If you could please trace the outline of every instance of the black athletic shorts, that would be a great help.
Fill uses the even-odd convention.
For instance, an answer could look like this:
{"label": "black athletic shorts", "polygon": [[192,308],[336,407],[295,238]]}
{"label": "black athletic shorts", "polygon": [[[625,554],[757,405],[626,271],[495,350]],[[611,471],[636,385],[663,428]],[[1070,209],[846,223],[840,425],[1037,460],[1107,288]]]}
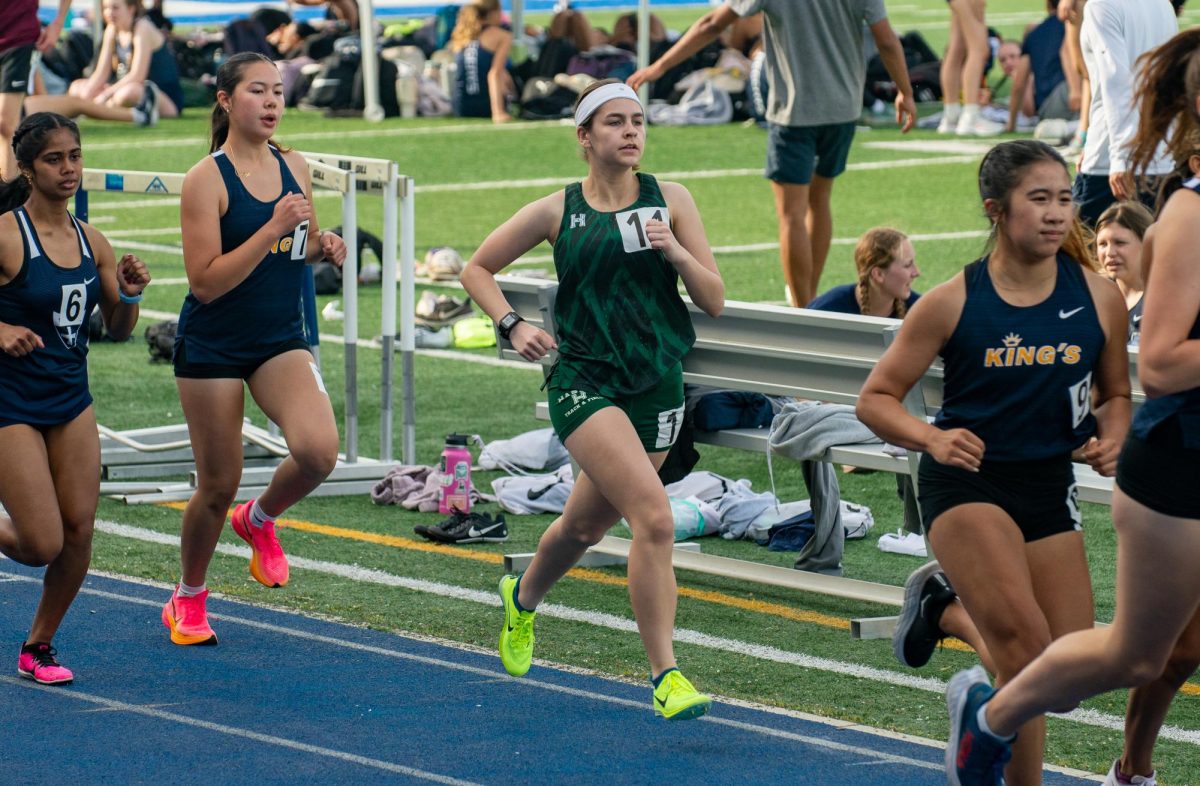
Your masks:
{"label": "black athletic shorts", "polygon": [[1200,449],[1185,447],[1177,418],[1170,418],[1153,429],[1145,441],[1130,432],[1122,448],[1118,461],[1116,484],[1131,499],[1161,514],[1184,519],[1200,519]]}
{"label": "black athletic shorts", "polygon": [[1020,529],[1027,543],[1058,534],[1082,529],[1072,462],[1069,455],[1040,460],[1017,462],[984,461],[978,473],[940,464],[926,453],[920,459],[918,478],[918,497],[923,523],[927,533],[939,517],[956,506],[974,503],[992,504],[1000,508],[1012,518]]}
{"label": "black athletic shorts", "polygon": [[14,93],[27,94],[29,90],[32,68],[32,58],[36,47],[32,45],[11,48],[0,52],[0,93]]}
{"label": "black athletic shorts", "polygon": [[222,379],[226,378],[247,380],[265,363],[275,357],[289,351],[300,349],[312,352],[307,342],[302,339],[294,339],[280,345],[251,362],[233,364],[199,363],[188,362],[184,348],[185,342],[180,342],[177,346],[173,357],[174,375],[178,378],[213,379]]}

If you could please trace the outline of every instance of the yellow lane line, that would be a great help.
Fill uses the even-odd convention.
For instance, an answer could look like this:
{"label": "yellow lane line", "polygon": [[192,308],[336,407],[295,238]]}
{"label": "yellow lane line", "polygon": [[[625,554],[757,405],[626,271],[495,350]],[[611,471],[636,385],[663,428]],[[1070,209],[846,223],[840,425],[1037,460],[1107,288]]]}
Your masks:
{"label": "yellow lane line", "polygon": [[[339,538],[410,550],[443,555],[493,564],[502,564],[504,556],[491,552],[483,552],[452,545],[418,541],[407,538],[350,529],[295,519],[283,518],[276,521],[278,526]],[[718,592],[680,586],[677,591],[680,596],[709,603],[826,627],[845,630],[849,624],[849,620],[835,616],[806,611],[776,603],[733,596]],[[572,578],[604,585],[627,587],[627,578],[585,568],[574,568],[566,574]],[[942,643],[945,648],[961,652],[973,652],[972,648],[957,639],[947,639]],[[1190,682],[1183,685],[1179,692],[1200,697],[1200,685]],[[162,505],[182,511],[186,503],[171,502]]]}

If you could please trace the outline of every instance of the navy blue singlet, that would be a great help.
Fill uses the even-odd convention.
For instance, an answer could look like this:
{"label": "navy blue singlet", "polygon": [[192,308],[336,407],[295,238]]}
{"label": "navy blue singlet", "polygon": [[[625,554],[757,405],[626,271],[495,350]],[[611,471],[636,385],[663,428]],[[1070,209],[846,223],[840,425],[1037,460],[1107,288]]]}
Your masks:
{"label": "navy blue singlet", "polygon": [[1106,340],[1081,266],[1066,254],[1058,254],[1056,286],[1048,298],[1035,306],[1019,307],[1008,304],[998,295],[988,274],[986,257],[965,267],[966,299],[960,320],[941,353],[945,369],[943,406],[933,424],[943,429],[966,428],[984,440],[986,461],[1038,460],[1064,455],[1083,444],[1097,429],[1091,410],[1092,375]]}
{"label": "navy blue singlet", "polygon": [[23,206],[13,210],[22,237],[23,263],[15,278],[0,288],[0,322],[26,327],[39,334],[44,346],[23,357],[12,357],[0,351],[0,427],[19,423],[43,426],[70,422],[93,402],[88,387],[86,360],[88,348],[87,320],[94,306],[99,302],[101,291],[94,255],[81,224],[70,215],[78,237],[81,259],[79,266],[68,268],[58,265],[45,254],[33,224]]}
{"label": "navy blue singlet", "polygon": [[[234,365],[259,363],[275,349],[291,341],[305,339],[301,310],[301,298],[309,224],[305,221],[292,232],[277,239],[271,250],[245,279],[229,291],[207,303],[201,303],[189,290],[180,314],[175,346],[177,356],[182,345],[187,363]],[[271,219],[276,203],[286,194],[303,192],[280,153],[271,147],[281,171],[282,187],[280,195],[271,201],[260,201],[249,193],[226,156],[219,150],[211,154],[220,170],[228,196],[228,208],[220,220],[222,255],[242,245]]]}
{"label": "navy blue singlet", "polygon": [[[1177,415],[1183,446],[1192,449],[1200,449],[1200,385],[1187,390],[1155,398],[1148,397],[1135,414],[1131,428],[1132,434],[1145,441],[1156,427]],[[1188,340],[1200,340],[1200,315],[1197,316],[1188,334]],[[1182,186],[1200,194],[1200,178],[1191,178]]]}

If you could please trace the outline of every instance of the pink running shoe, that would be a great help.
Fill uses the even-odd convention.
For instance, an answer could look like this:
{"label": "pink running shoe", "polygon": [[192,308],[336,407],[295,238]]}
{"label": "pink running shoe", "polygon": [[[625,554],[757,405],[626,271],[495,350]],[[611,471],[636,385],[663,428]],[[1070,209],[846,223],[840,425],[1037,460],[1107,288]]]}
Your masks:
{"label": "pink running shoe", "polygon": [[172,642],[179,645],[217,645],[217,639],[207,620],[206,607],[208,589],[192,597],[178,596],[178,586],[162,610],[162,622],[170,630]]}
{"label": "pink running shoe", "polygon": [[68,669],[60,665],[56,659],[56,650],[48,643],[26,643],[21,648],[18,664],[18,675],[45,685],[54,685],[67,684],[73,682],[73,673]]}
{"label": "pink running shoe", "polygon": [[286,585],[289,577],[289,570],[287,560],[276,535],[274,521],[268,521],[261,527],[254,527],[249,521],[248,514],[255,500],[251,500],[235,507],[230,520],[235,533],[250,545],[252,553],[249,569],[252,576],[264,586],[277,588]]}

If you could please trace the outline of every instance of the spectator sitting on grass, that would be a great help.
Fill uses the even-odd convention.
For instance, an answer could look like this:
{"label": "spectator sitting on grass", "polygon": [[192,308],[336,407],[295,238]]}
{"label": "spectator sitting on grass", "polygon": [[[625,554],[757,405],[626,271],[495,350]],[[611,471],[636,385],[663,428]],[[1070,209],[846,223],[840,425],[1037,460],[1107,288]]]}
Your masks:
{"label": "spectator sitting on grass", "polygon": [[72,117],[82,115],[97,119],[131,122],[144,126],[153,125],[159,117],[177,117],[184,103],[176,60],[166,36],[141,11],[140,0],[104,0],[103,13],[106,25],[95,70],[90,77],[72,83],[66,96],[30,96],[25,100],[26,113],[51,112]]}

